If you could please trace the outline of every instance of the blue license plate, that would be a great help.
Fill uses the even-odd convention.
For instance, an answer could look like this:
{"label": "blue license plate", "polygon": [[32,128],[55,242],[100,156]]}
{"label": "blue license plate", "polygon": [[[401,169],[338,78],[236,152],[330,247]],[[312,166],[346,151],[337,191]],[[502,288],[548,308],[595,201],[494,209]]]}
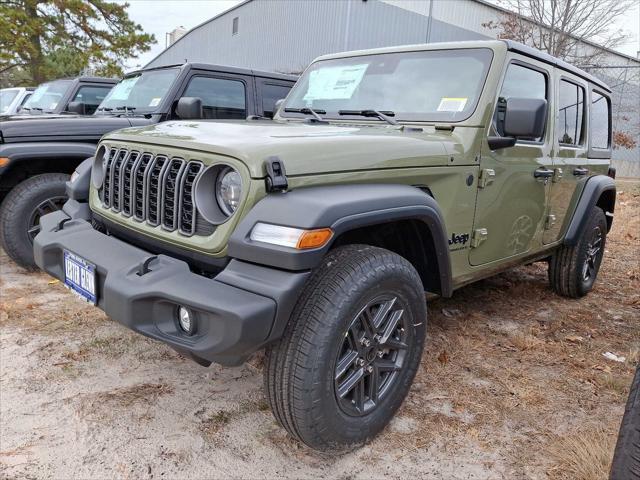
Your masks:
{"label": "blue license plate", "polygon": [[84,259],[66,250],[64,252],[64,261],[65,283],[66,286],[85,300],[95,305],[97,301],[96,290],[96,281],[95,266]]}

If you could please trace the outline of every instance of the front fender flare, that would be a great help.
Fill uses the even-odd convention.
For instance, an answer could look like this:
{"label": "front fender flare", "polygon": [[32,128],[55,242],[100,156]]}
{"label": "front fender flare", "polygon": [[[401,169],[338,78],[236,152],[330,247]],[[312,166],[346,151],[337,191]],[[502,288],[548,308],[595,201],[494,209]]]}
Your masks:
{"label": "front fender flare", "polygon": [[[424,222],[431,232],[440,274],[442,296],[450,296],[452,290],[451,281],[451,268],[445,223],[437,202],[430,196],[418,188],[406,185],[384,184],[363,184],[359,185],[340,185],[302,188],[279,194],[271,194],[259,201],[239,224],[229,240],[228,255],[241,260],[293,271],[313,269],[320,263],[335,239],[343,233],[357,228],[396,221],[412,219]],[[250,236],[251,231],[257,222],[307,229],[330,227],[334,232],[333,240],[322,248],[301,250],[264,243],[251,241]]]}

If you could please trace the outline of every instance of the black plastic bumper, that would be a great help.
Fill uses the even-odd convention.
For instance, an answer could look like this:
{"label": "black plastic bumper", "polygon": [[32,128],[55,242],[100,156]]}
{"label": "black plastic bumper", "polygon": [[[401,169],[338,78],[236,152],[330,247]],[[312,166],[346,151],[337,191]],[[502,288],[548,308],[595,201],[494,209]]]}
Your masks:
{"label": "black plastic bumper", "polygon": [[[71,219],[63,210],[41,217],[41,230],[34,242],[34,256],[39,267],[64,282],[63,253],[65,249],[96,265],[98,307],[105,311],[107,315],[137,332],[164,342],[202,364],[214,362],[226,365],[238,365],[259,348],[280,337],[309,272],[288,272],[235,260],[231,260],[225,269],[212,279],[191,272],[187,263],[165,255],[159,255],[149,263],[149,271],[141,275],[141,266],[151,254],[116,238],[96,231],[88,221],[80,218]],[[188,307],[195,315],[197,325],[195,334],[191,336],[184,333],[178,325],[176,315],[178,306]]]}

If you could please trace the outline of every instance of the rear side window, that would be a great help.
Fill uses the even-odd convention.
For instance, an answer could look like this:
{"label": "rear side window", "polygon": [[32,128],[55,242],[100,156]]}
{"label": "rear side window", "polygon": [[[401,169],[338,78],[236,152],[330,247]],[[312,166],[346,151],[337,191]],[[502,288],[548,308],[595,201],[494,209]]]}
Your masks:
{"label": "rear side window", "polygon": [[81,102],[85,104],[85,109],[86,113],[90,114],[94,113],[97,108],[102,102],[113,87],[112,85],[107,87],[97,86],[81,86],[72,101],[77,102]]}
{"label": "rear side window", "polygon": [[563,145],[578,145],[582,143],[582,136],[584,120],[584,89],[578,85],[561,79],[559,87],[558,121],[556,125],[556,133],[559,143]]}
{"label": "rear side window", "polygon": [[592,93],[590,115],[590,124],[589,129],[591,148],[609,149],[610,144],[611,133],[610,114],[610,104],[608,98],[594,91]]}
{"label": "rear side window", "polygon": [[[511,63],[507,70],[498,100],[496,111],[494,117],[494,125],[497,132],[500,136],[504,136],[504,121],[506,109],[506,103],[509,98],[522,98],[547,99],[547,77],[543,72],[517,64]],[[529,139],[539,142],[542,138]]]}
{"label": "rear side window", "polygon": [[185,97],[198,97],[202,99],[204,119],[245,119],[247,115],[246,104],[245,86],[243,81],[218,78],[199,76],[194,76],[191,80],[183,95]]}
{"label": "rear side window", "polygon": [[267,117],[272,118],[274,114],[276,100],[277,101],[285,98],[289,92],[290,87],[286,86],[264,83],[262,86],[262,101],[263,115]]}

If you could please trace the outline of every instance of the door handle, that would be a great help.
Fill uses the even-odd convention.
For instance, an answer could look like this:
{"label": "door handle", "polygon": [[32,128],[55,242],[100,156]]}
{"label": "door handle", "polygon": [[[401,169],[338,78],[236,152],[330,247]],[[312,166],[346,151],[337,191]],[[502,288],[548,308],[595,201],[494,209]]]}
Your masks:
{"label": "door handle", "polygon": [[545,179],[545,180],[554,176],[554,170],[548,169],[545,166],[534,171],[534,177],[538,179],[539,178]]}
{"label": "door handle", "polygon": [[573,170],[573,175],[576,176],[583,176],[588,174],[589,173],[589,169],[583,168],[578,167]]}

